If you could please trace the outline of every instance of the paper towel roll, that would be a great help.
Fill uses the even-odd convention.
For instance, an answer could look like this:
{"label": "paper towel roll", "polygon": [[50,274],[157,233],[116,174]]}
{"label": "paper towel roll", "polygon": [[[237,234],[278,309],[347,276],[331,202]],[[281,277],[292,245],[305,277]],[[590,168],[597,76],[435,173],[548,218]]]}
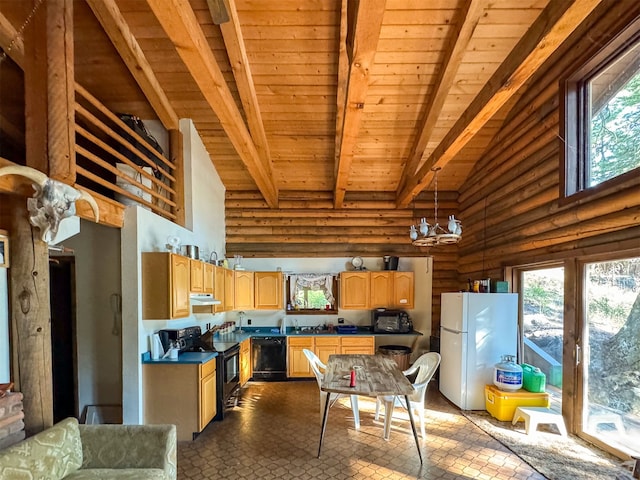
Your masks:
{"label": "paper towel roll", "polygon": [[163,356],[165,352],[160,339],[159,334],[155,333],[151,335],[151,357],[155,360],[159,359]]}

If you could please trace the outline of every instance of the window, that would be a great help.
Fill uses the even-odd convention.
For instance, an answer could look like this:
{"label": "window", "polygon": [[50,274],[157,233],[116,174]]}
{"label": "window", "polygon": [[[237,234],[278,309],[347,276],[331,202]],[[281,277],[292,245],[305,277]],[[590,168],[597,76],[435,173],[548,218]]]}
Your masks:
{"label": "window", "polygon": [[290,275],[287,280],[287,312],[299,314],[330,313],[337,313],[337,301],[336,297],[338,290],[335,276],[330,274],[320,274],[313,273],[309,274],[300,274]]}
{"label": "window", "polygon": [[640,164],[640,114],[640,21],[636,21],[626,30],[571,76],[565,83],[564,121],[565,127],[564,170],[564,195],[568,196],[593,188],[617,178],[637,174]]}

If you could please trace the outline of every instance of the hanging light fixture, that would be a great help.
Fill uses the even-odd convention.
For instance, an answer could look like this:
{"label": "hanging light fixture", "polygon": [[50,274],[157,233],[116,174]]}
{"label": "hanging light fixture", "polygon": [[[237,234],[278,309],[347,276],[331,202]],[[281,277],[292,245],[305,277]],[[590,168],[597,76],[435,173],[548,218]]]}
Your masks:
{"label": "hanging light fixture", "polygon": [[410,226],[410,238],[413,245],[419,247],[454,244],[460,241],[462,232],[461,221],[457,219],[452,214],[448,218],[447,230],[439,226],[438,219],[438,187],[437,180],[440,167],[435,167],[431,169],[434,173],[435,190],[434,188],[434,224],[430,226],[425,216],[421,219],[417,228],[415,224]]}

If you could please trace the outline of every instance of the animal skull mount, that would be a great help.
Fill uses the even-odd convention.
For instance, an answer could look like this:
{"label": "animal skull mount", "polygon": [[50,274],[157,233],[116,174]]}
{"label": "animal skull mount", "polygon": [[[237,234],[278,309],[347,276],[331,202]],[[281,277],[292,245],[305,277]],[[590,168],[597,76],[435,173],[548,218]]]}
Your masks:
{"label": "animal skull mount", "polygon": [[11,175],[20,175],[32,181],[35,192],[32,198],[27,199],[27,206],[30,216],[30,223],[40,229],[42,242],[50,243],[57,234],[61,220],[76,215],[75,201],[80,200],[86,200],[91,207],[95,217],[95,221],[99,222],[99,208],[93,197],[86,191],[77,189],[71,186],[49,178],[43,173],[33,168],[25,166],[8,166],[0,169],[0,176]]}

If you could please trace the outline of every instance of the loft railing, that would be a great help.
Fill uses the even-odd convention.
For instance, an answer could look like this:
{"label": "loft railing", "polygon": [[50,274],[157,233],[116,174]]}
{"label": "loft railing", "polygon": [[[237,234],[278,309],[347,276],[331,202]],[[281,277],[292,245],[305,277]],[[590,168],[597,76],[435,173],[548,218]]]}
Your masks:
{"label": "loft railing", "polygon": [[76,162],[77,183],[93,191],[126,205],[136,203],[172,221],[176,221],[176,211],[179,207],[176,202],[175,177],[176,165],[169,160],[144,138],[128,126],[85,89],[76,82],[75,86],[76,98],[75,102]]}

